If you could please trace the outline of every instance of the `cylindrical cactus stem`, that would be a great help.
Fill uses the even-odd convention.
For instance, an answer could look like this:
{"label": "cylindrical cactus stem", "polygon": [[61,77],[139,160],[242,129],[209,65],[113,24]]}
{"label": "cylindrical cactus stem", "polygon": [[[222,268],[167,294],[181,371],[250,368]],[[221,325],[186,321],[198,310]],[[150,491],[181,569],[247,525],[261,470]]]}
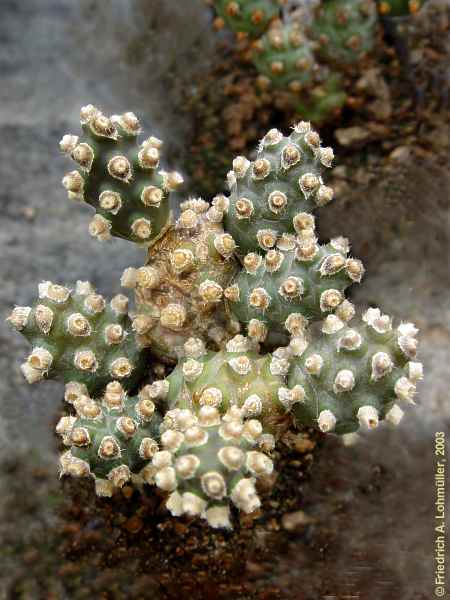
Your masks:
{"label": "cylindrical cactus stem", "polygon": [[60,461],[60,475],[94,477],[97,496],[111,496],[114,490],[121,487],[135,475],[146,476],[145,469],[151,459],[159,450],[158,440],[160,435],[159,428],[161,420],[153,402],[150,386],[144,387],[137,397],[128,397],[124,389],[118,381],[108,383],[100,404],[84,394],[73,402],[77,415],[62,417],[57,425],[56,430],[69,450],[62,455]]}
{"label": "cylindrical cactus stem", "polygon": [[256,160],[252,162],[242,156],[236,157],[233,162],[233,168],[228,174],[228,182],[231,192],[228,205],[224,217],[224,229],[232,235],[240,255],[261,250],[268,250],[274,247],[278,239],[284,234],[296,234],[295,217],[300,213],[311,212],[318,206],[323,206],[333,199],[333,190],[323,184],[321,174],[324,167],[330,167],[334,156],[331,148],[321,146],[319,134],[311,128],[310,122],[299,122],[294,128],[290,136],[286,137],[276,129],[270,130],[261,141]]}
{"label": "cylindrical cactus stem", "polygon": [[344,291],[354,282],[360,282],[364,273],[362,262],[348,256],[349,242],[344,238],[335,238],[325,245],[320,245],[315,237],[314,217],[307,213],[301,213],[293,219],[298,233],[297,237],[286,235],[282,236],[274,248],[267,251],[264,256],[256,252],[248,253],[243,260],[243,269],[224,292],[231,312],[240,323],[246,325],[248,335],[257,341],[266,343],[268,347],[282,343],[286,343],[289,335],[296,336],[302,333],[309,322],[322,319],[328,314],[335,311],[345,300]]}
{"label": "cylindrical cactus stem", "polygon": [[230,509],[231,504],[247,514],[259,509],[261,503],[255,487],[255,479],[271,475],[274,466],[266,452],[273,449],[272,436],[264,434],[262,424],[257,418],[245,419],[240,411],[230,408],[223,416],[215,406],[205,405],[194,412],[188,409],[179,411],[178,418],[172,419],[172,426],[165,429],[161,436],[161,450],[151,459],[155,472],[155,482],[159,488],[169,493],[167,507],[173,516],[187,515],[203,517],[212,528],[231,528]]}
{"label": "cylindrical cactus stem", "polygon": [[24,375],[29,383],[34,383],[47,378],[84,385],[89,393],[95,393],[103,389],[108,382],[118,378],[128,390],[141,380],[145,372],[143,350],[137,343],[133,334],[131,321],[128,315],[128,299],[123,295],[117,295],[109,303],[87,282],[78,281],[74,290],[48,281],[39,284],[39,297],[32,307],[16,307],[7,320],[28,339],[34,348],[21,368]]}
{"label": "cylindrical cactus stem", "polygon": [[81,137],[69,134],[65,135],[60,142],[60,148],[77,163],[78,169],[70,172],[63,179],[63,185],[67,189],[69,198],[83,200],[95,208],[96,213],[89,226],[90,234],[100,240],[107,240],[113,235],[144,245],[149,245],[161,236],[171,221],[169,194],[180,186],[183,180],[179,173],[160,170],[160,150],[163,142],[152,136],[139,145],[137,138],[141,131],[141,126],[136,116],[130,112],[110,117],[104,116],[95,106],[89,105],[81,108],[81,124],[84,132]]}
{"label": "cylindrical cactus stem", "polygon": [[292,363],[289,375],[289,388],[298,398],[292,409],[298,424],[313,426],[324,432],[335,432],[341,434],[357,431],[360,427],[375,428],[382,419],[397,425],[404,413],[397,404],[414,403],[417,382],[423,377],[423,364],[416,362],[417,342],[417,328],[411,323],[403,323],[393,329],[391,317],[381,314],[380,309],[370,308],[363,315],[361,320],[351,320],[351,310],[345,314],[331,315],[323,321],[320,336],[314,339]]}
{"label": "cylindrical cactus stem", "polygon": [[216,12],[217,16],[214,22],[215,29],[222,29],[225,25],[234,32],[239,38],[246,37],[256,38],[264,32],[274,18],[279,16],[281,7],[286,4],[286,0],[208,0],[208,4],[212,4]]}
{"label": "cylindrical cactus stem", "polygon": [[316,14],[311,24],[310,33],[313,39],[319,43],[318,53],[320,57],[328,63],[341,67],[349,67],[363,60],[375,47],[377,27],[376,9],[375,0],[327,0],[319,4],[316,10]]}
{"label": "cylindrical cactus stem", "polygon": [[175,225],[150,249],[147,265],[139,269],[129,268],[122,275],[122,285],[135,289],[137,311],[133,320],[133,328],[141,345],[150,346],[153,353],[165,360],[174,361],[183,354],[183,344],[191,337],[202,337],[212,349],[218,349],[239,330],[238,325],[232,322],[225,313],[223,292],[238,269],[238,265],[233,256],[235,245],[230,235],[224,233],[221,224],[223,209],[220,196],[211,205],[200,199],[191,199],[181,204],[182,211]]}

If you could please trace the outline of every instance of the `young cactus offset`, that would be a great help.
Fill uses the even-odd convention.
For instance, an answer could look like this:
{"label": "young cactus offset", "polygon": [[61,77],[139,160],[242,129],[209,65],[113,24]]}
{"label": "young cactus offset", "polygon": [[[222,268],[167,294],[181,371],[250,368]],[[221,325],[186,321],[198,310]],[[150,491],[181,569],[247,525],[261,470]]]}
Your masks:
{"label": "young cactus offset", "polygon": [[373,429],[383,419],[397,425],[404,413],[397,403],[413,403],[417,383],[423,376],[422,364],[415,361],[417,349],[416,328],[412,323],[402,323],[394,330],[390,316],[381,314],[380,309],[370,308],[364,313],[361,321],[353,320],[354,311],[350,305],[337,315],[330,315],[323,322],[320,336],[312,341],[300,357],[295,358],[289,374],[289,386],[298,399],[292,408],[298,423],[314,426],[324,432],[346,433],[356,431],[361,425]]}
{"label": "young cactus offset", "polygon": [[139,381],[145,373],[143,351],[137,344],[131,329],[131,321],[128,315],[128,299],[122,295],[115,296],[109,304],[88,282],[77,282],[74,290],[47,281],[39,284],[39,298],[32,307],[15,307],[8,320],[16,329],[22,333],[33,346],[33,350],[21,368],[24,375],[29,383],[34,383],[46,378],[85,384],[90,394],[103,389],[109,381],[117,378],[128,390]]}
{"label": "young cactus offset", "polygon": [[336,238],[326,245],[320,245],[317,241],[314,228],[314,217],[307,213],[300,213],[294,220],[298,233],[297,237],[291,235],[282,237],[277,244],[277,248],[269,250],[264,256],[253,252],[247,254],[243,260],[243,268],[234,281],[225,291],[225,295],[229,302],[229,308],[238,321],[247,325],[249,336],[260,342],[266,341],[269,346],[286,342],[289,334],[296,336],[304,330],[308,322],[319,320],[339,307],[344,300],[344,290],[354,282],[360,282],[364,273],[364,267],[358,259],[348,257],[349,243],[346,238]]}
{"label": "young cactus offset", "polygon": [[313,130],[309,122],[300,122],[294,128],[290,136],[286,137],[276,129],[270,130],[261,141],[256,160],[252,162],[240,155],[233,162],[233,169],[228,174],[228,183],[231,191],[228,207],[224,217],[224,229],[232,235],[236,243],[239,254],[243,256],[248,252],[272,249],[283,234],[295,234],[295,221],[298,213],[311,212],[318,206],[323,206],[333,199],[333,190],[323,184],[321,174],[324,167],[330,167],[334,156],[331,148],[321,146],[319,134]]}
{"label": "young cactus offset", "polygon": [[254,486],[255,478],[270,474],[273,469],[272,461],[265,454],[274,448],[276,433],[286,420],[286,408],[278,397],[279,390],[284,388],[289,362],[282,358],[269,355],[261,356],[251,349],[251,341],[239,335],[228,342],[224,351],[217,353],[208,352],[200,339],[192,338],[185,343],[186,357],[166,380],[154,384],[159,390],[159,395],[169,409],[165,414],[162,427],[161,444],[163,450],[153,457],[156,485],[171,494],[166,505],[173,515],[202,515],[212,527],[230,527],[229,506],[230,500],[243,512],[253,512],[261,505]]}
{"label": "young cactus offset", "polygon": [[289,90],[294,93],[298,93],[311,86],[314,82],[318,66],[315,61],[312,50],[311,43],[297,24],[282,25],[278,21],[267,33],[253,44],[252,59],[260,74],[258,81],[261,87],[272,86],[276,88]]}
{"label": "young cactus offset", "polygon": [[152,389],[150,385],[144,387],[137,397],[127,397],[124,389],[118,381],[108,383],[101,404],[86,396],[81,396],[73,402],[77,416],[66,416],[61,418],[55,430],[62,438],[64,444],[71,448],[60,457],[61,475],[70,475],[76,477],[92,476],[95,480],[96,492],[98,496],[111,496],[115,489],[119,488],[140,472],[145,481],[146,473],[145,468],[159,449],[158,443],[161,418],[156,411],[152,398]]}
{"label": "young cactus offset", "polygon": [[225,313],[223,291],[228,286],[238,267],[234,256],[235,244],[230,235],[224,233],[221,223],[225,198],[217,197],[212,206],[200,199],[189,200],[181,204],[182,211],[175,225],[150,250],[147,265],[139,269],[129,268],[122,275],[122,285],[135,289],[137,310],[133,320],[133,328],[141,345],[151,346],[152,352],[166,360],[174,360],[183,355],[183,344],[192,336],[199,336],[214,348],[218,349],[239,330],[239,326],[230,322]]}
{"label": "young cactus offset", "polygon": [[273,472],[273,462],[262,450],[267,444],[260,421],[256,419],[244,419],[241,413],[231,409],[221,416],[219,410],[209,405],[203,405],[196,414],[188,409],[179,411],[178,415],[171,420],[171,427],[166,429],[161,437],[162,451],[155,455],[152,462],[155,470],[155,481],[157,486],[170,494],[167,501],[167,507],[174,517],[186,514],[190,516],[202,516],[212,528],[231,528],[230,507],[231,501],[239,510],[250,514],[260,507],[261,503],[255,488],[255,479],[269,475]]}
{"label": "young cactus offset", "polygon": [[70,199],[83,200],[95,208],[96,213],[89,226],[90,234],[100,240],[105,240],[114,235],[146,246],[162,235],[170,223],[169,194],[180,186],[183,180],[179,173],[159,170],[161,141],[152,136],[139,145],[137,139],[141,129],[138,119],[130,112],[108,118],[92,105],[81,108],[82,137],[66,134],[60,142],[61,150],[72,158],[78,165],[78,170],[72,171],[65,176],[62,183],[67,190]]}
{"label": "young cactus offset", "polygon": [[374,0],[323,0],[318,7],[311,25],[311,35],[319,44],[318,55],[328,62],[342,67],[349,66],[362,60],[375,47],[377,22],[376,13],[376,6]]}
{"label": "young cactus offset", "polygon": [[225,25],[239,36],[248,36],[255,38],[261,35],[267,28],[271,20],[278,16],[280,11],[280,7],[286,3],[285,0],[212,0],[212,4],[217,14],[217,17],[214,23],[217,29],[222,29]]}

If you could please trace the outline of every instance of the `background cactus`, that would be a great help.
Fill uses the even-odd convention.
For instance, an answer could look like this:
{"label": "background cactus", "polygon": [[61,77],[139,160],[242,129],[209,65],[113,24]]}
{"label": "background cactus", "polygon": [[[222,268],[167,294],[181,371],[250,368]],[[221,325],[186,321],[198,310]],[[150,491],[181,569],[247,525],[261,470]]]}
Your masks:
{"label": "background cactus", "polygon": [[224,233],[220,223],[223,215],[223,200],[218,196],[212,206],[200,199],[192,199],[181,204],[182,211],[175,225],[150,249],[147,265],[139,269],[127,268],[122,277],[122,285],[135,289],[137,310],[133,320],[133,328],[141,345],[151,346],[152,352],[166,360],[175,360],[182,355],[184,341],[193,336],[200,336],[217,349],[230,338],[233,328],[224,311],[223,290],[230,282],[238,267],[233,255],[235,246],[231,237]]}
{"label": "background cactus", "polygon": [[301,213],[295,218],[299,235],[282,238],[278,244],[278,249],[270,249],[264,257],[256,253],[248,253],[243,260],[243,268],[230,287],[225,290],[231,311],[240,322],[247,324],[250,337],[256,334],[258,341],[266,340],[269,344],[286,342],[288,333],[295,335],[310,322],[323,318],[326,314],[334,310],[343,302],[345,289],[354,282],[360,282],[364,273],[364,268],[360,260],[348,257],[349,243],[345,238],[336,238],[326,245],[319,245],[315,236],[313,216],[306,213]]}
{"label": "background cactus", "polygon": [[285,0],[210,0],[217,14],[217,19],[214,21],[216,28],[221,29],[225,25],[238,35],[247,35],[251,37],[257,37],[264,32],[271,20],[279,15],[280,7],[285,4]]}
{"label": "background cactus", "polygon": [[287,89],[296,94],[311,86],[314,81],[318,68],[312,50],[311,43],[296,23],[284,26],[278,21],[257,41],[253,45],[252,59],[260,74],[259,79],[260,85],[271,85],[275,88]]}
{"label": "background cactus", "polygon": [[404,16],[418,13],[426,0],[377,0],[378,10],[380,15],[389,17]]}
{"label": "background cactus", "polygon": [[376,8],[374,0],[325,0],[318,6],[317,11],[311,25],[311,37],[318,42],[318,55],[329,63],[344,66],[351,65],[361,61],[374,47],[376,39]]}
{"label": "background cactus", "polygon": [[72,158],[80,168],[69,173],[63,179],[63,185],[67,189],[69,198],[76,200],[83,200],[95,208],[96,214],[89,226],[89,233],[101,241],[115,236],[148,245],[162,234],[170,223],[169,193],[180,186],[183,180],[179,173],[159,171],[161,140],[151,136],[139,146],[137,140],[141,127],[137,117],[131,112],[109,118],[92,105],[87,105],[81,109],[82,138],[69,134],[64,136],[60,143],[61,150]]}
{"label": "background cactus", "polygon": [[312,88],[307,90],[307,93],[302,93],[295,101],[296,112],[301,118],[312,122],[316,124],[320,124],[339,114],[347,100],[347,92],[345,91],[344,80],[340,73],[331,70],[327,67],[322,66],[319,75],[319,80]]}
{"label": "background cactus", "polygon": [[74,290],[47,281],[39,284],[39,298],[32,307],[16,307],[8,319],[11,324],[26,337],[33,346],[33,350],[21,368],[24,375],[29,383],[34,383],[45,378],[60,379],[67,383],[72,381],[86,385],[88,392],[93,393],[104,388],[108,382],[117,379],[128,389],[141,380],[145,371],[145,362],[142,350],[137,344],[131,329],[131,321],[128,315],[128,299],[122,295],[115,296],[109,304],[88,282],[77,282]]}
{"label": "background cactus", "polygon": [[417,383],[423,376],[421,363],[415,361],[417,350],[416,327],[411,323],[401,323],[395,330],[392,326],[392,319],[378,309],[370,308],[364,313],[361,321],[352,320],[353,311],[329,316],[322,324],[320,336],[315,338],[300,357],[295,358],[289,374],[289,387],[296,390],[296,396],[301,399],[294,404],[293,410],[298,422],[319,428],[323,432],[334,431],[341,434],[355,431],[361,426],[373,428],[378,426],[379,421],[385,419],[394,424],[398,424],[404,413],[396,403],[413,403]]}
{"label": "background cactus", "polygon": [[320,136],[311,127],[309,122],[299,122],[294,128],[290,136],[286,137],[276,129],[270,130],[261,141],[256,160],[252,162],[240,155],[233,162],[233,170],[228,173],[228,182],[231,192],[227,209],[224,218],[224,227],[233,237],[237,245],[239,254],[243,255],[248,252],[273,248],[281,235],[295,233],[295,217],[300,213],[313,211],[316,206],[323,206],[333,199],[333,190],[323,184],[321,173],[324,167],[330,167],[334,156],[331,148],[323,148],[320,143]]}
{"label": "background cactus", "polygon": [[152,387],[148,385],[142,389],[137,397],[127,397],[124,389],[118,381],[109,383],[102,398],[101,404],[83,395],[73,402],[77,416],[63,416],[57,424],[56,431],[62,438],[64,444],[71,448],[60,457],[61,475],[69,475],[77,477],[91,476],[95,479],[96,493],[100,496],[111,496],[114,490],[121,487],[132,478],[132,474],[138,474],[158,451],[159,428],[161,418],[156,411],[152,398]]}

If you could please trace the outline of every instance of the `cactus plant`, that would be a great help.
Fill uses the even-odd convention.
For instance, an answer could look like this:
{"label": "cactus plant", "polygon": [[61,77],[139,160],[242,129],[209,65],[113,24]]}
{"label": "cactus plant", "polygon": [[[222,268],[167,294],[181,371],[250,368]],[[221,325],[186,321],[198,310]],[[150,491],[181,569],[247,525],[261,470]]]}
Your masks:
{"label": "cactus plant", "polygon": [[217,408],[206,405],[201,407],[196,415],[188,409],[181,411],[178,419],[173,420],[176,428],[167,428],[161,436],[163,450],[157,453],[152,460],[152,464],[155,469],[155,481],[157,486],[170,494],[167,501],[167,507],[173,516],[185,514],[192,516],[203,516],[211,527],[231,528],[230,513],[230,501],[240,510],[246,513],[254,512],[262,504],[255,489],[255,479],[273,473],[273,461],[262,451],[265,439],[260,421],[256,419],[243,419],[242,415],[230,409],[222,417]]}
{"label": "cactus plant", "polygon": [[125,387],[130,388],[141,379],[145,369],[143,352],[135,340],[131,330],[131,321],[128,315],[128,299],[119,293],[108,304],[104,297],[97,293],[89,282],[78,281],[74,290],[46,281],[39,285],[39,297],[33,307],[15,307],[8,319],[9,323],[23,334],[33,346],[33,350],[21,367],[22,372],[29,383],[34,383],[46,378],[62,379],[65,383],[74,381],[85,385],[90,393],[101,391],[112,379],[119,379]]}
{"label": "cactus plant", "polygon": [[312,88],[307,90],[307,93],[302,93],[295,101],[296,114],[301,118],[316,124],[320,124],[339,114],[347,100],[347,93],[346,93],[343,79],[340,73],[331,70],[327,67],[322,67],[320,71],[319,81]]}
{"label": "cactus plant", "polygon": [[188,338],[199,335],[217,348],[229,338],[234,328],[224,314],[223,291],[237,270],[237,264],[233,256],[235,245],[230,235],[224,233],[221,224],[223,213],[221,198],[217,197],[212,206],[200,199],[191,199],[181,204],[182,211],[175,225],[150,250],[147,265],[138,269],[128,268],[122,276],[122,285],[135,289],[137,310],[133,320],[133,328],[141,345],[151,346],[152,352],[165,359],[175,359],[183,354],[183,344]]}
{"label": "cactus plant", "polygon": [[314,80],[318,68],[313,53],[311,43],[296,23],[283,26],[279,21],[269,29],[267,33],[254,43],[252,55],[253,61],[259,72],[260,86],[265,84],[281,89],[287,89],[296,94],[305,89],[310,87]]}
{"label": "cactus plant", "polygon": [[69,475],[77,477],[94,477],[97,496],[111,496],[116,488],[120,488],[134,476],[139,474],[158,451],[159,427],[162,418],[155,410],[155,405],[153,401],[152,387],[148,385],[141,389],[137,397],[128,397],[120,382],[114,381],[108,384],[102,397],[101,404],[84,395],[79,396],[73,403],[77,416],[64,416],[58,422],[56,430],[69,450],[63,453],[60,459],[61,475]]}
{"label": "cactus plant", "polygon": [[278,419],[284,415],[284,408],[278,397],[278,391],[284,385],[289,363],[275,355],[267,354],[262,356],[255,350],[256,345],[242,335],[238,335],[227,342],[225,349],[216,353],[207,351],[202,339],[192,338],[185,343],[185,357],[167,379],[168,388],[166,400],[169,410],[190,409],[196,412],[203,406],[211,406],[220,410],[221,414],[233,407],[240,410],[244,417],[260,417],[265,429],[271,431]]}
{"label": "cactus plant", "polygon": [[161,236],[171,221],[171,216],[168,199],[170,192],[178,188],[183,180],[179,173],[159,170],[161,141],[152,135],[139,146],[136,140],[141,131],[140,123],[134,114],[129,112],[109,118],[92,105],[81,108],[81,123],[84,134],[80,137],[71,134],[63,135],[59,148],[76,162],[79,168],[66,174],[62,181],[70,199],[83,200],[95,208],[96,213],[89,226],[89,233],[101,241],[115,236],[147,245]]}
{"label": "cactus plant", "polygon": [[392,319],[376,308],[370,308],[363,315],[361,321],[353,320],[354,310],[327,317],[322,324],[320,336],[310,343],[301,356],[294,359],[289,376],[289,385],[301,399],[293,406],[294,413],[299,422],[315,426],[325,432],[346,433],[356,431],[361,425],[374,429],[383,418],[396,425],[404,414],[398,403],[412,403],[417,383],[423,376],[422,364],[415,361],[417,349],[417,328],[411,323],[402,323],[396,328],[392,328]]}
{"label": "cactus plant", "polygon": [[288,362],[271,355],[259,356],[249,340],[239,335],[228,342],[225,350],[217,353],[208,352],[201,339],[192,338],[185,343],[185,357],[167,379],[159,383],[167,410],[161,429],[161,450],[152,460],[157,487],[171,493],[166,504],[173,515],[202,515],[212,527],[229,527],[229,501],[245,512],[252,512],[261,505],[254,486],[254,478],[272,473],[272,461],[263,452],[273,450],[275,440],[274,435],[282,425],[286,408],[278,398],[278,392],[284,385]]}
{"label": "cactus plant", "polygon": [[333,199],[333,190],[323,184],[321,174],[324,167],[330,167],[334,156],[331,148],[321,146],[319,134],[312,129],[309,122],[299,122],[294,128],[290,136],[286,137],[276,129],[270,130],[261,141],[256,160],[252,162],[240,155],[233,162],[233,169],[228,174],[228,182],[231,192],[227,209],[224,216],[224,227],[234,238],[240,255],[255,251],[272,249],[283,234],[295,234],[295,220],[298,214],[305,212],[312,212],[316,206],[323,206]]}
{"label": "cactus plant", "polygon": [[336,238],[326,245],[319,245],[315,234],[313,216],[307,213],[299,213],[295,219],[298,236],[286,236],[279,241],[276,249],[270,249],[264,256],[253,252],[247,254],[243,260],[243,268],[234,281],[225,291],[233,315],[242,323],[247,323],[249,335],[260,341],[265,341],[267,335],[272,338],[278,334],[285,343],[288,331],[293,336],[310,321],[320,320],[343,303],[345,289],[354,282],[360,282],[364,273],[364,267],[358,259],[348,257],[349,243],[345,238]]}
{"label": "cactus plant", "polygon": [[225,25],[238,35],[243,36],[257,37],[264,32],[271,20],[279,15],[280,7],[285,4],[285,0],[211,0],[217,15],[217,17],[214,23],[217,29],[222,29]]}
{"label": "cactus plant", "polygon": [[311,35],[319,44],[318,54],[328,63],[344,66],[349,66],[362,60],[374,47],[376,36],[376,8],[374,0],[327,0],[320,3],[311,25]]}
{"label": "cactus plant", "polygon": [[[228,177],[232,195],[215,195],[211,205],[198,198],[185,200],[175,225],[167,220],[151,242],[146,266],[125,270],[121,284],[135,290],[137,310],[129,318],[127,297],[117,295],[109,304],[86,282],[77,282],[74,290],[45,281],[39,287],[39,299],[33,307],[15,307],[8,320],[35,345],[22,369],[29,382],[55,377],[66,382],[64,398],[71,407],[56,428],[68,450],[61,456],[61,475],[93,478],[97,494],[108,497],[127,482],[141,488],[143,484],[154,485],[167,494],[167,506],[172,515],[201,516],[212,527],[231,527],[233,506],[244,512],[254,512],[261,504],[255,487],[257,478],[269,480],[274,467],[270,455],[279,439],[293,427],[315,427],[323,432],[349,433],[362,426],[375,427],[382,419],[398,424],[403,412],[396,402],[412,402],[416,384],[422,377],[422,363],[416,362],[417,330],[410,322],[393,329],[391,319],[372,307],[356,322],[354,306],[343,296],[346,288],[364,275],[361,261],[348,257],[349,241],[338,236],[325,245],[317,242],[313,209],[330,201],[334,193],[322,183],[321,168],[331,166],[333,149],[321,147],[319,136],[306,121],[298,123],[288,138],[274,128],[263,137],[255,162],[237,156]],[[177,363],[171,373],[147,384],[148,363],[145,345],[165,363]]]}

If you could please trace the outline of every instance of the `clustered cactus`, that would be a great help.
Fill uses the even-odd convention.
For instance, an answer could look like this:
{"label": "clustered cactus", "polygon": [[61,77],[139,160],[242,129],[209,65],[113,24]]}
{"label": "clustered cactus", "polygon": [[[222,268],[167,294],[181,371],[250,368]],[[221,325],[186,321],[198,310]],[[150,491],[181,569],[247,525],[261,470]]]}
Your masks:
{"label": "clustered cactus", "polygon": [[299,3],[283,0],[205,0],[215,8],[217,17],[214,23],[217,28],[227,27],[235,33],[240,43],[246,40],[245,54],[249,56],[258,73],[257,86],[261,91],[271,90],[284,93],[294,111],[304,119],[319,123],[332,118],[346,104],[347,90],[351,88],[351,75],[360,73],[368,59],[375,50],[378,32],[377,9],[381,16],[394,16],[414,14],[420,9],[422,2],[418,0],[321,0],[311,3],[310,8],[298,9]]}
{"label": "clustered cactus", "polygon": [[[91,234],[103,241],[113,234],[147,247],[147,261],[142,267],[125,269],[121,285],[135,291],[135,308],[128,314],[128,299],[120,294],[107,303],[88,282],[77,282],[74,289],[46,281],[39,285],[39,300],[31,307],[15,307],[8,321],[34,345],[22,370],[29,383],[57,377],[66,383],[64,399],[70,408],[55,428],[67,448],[60,458],[60,475],[93,478],[97,495],[109,497],[126,483],[138,486],[155,485],[167,494],[167,509],[174,515],[202,516],[211,527],[232,527],[232,506],[248,514],[259,508],[258,479],[269,481],[274,468],[272,452],[283,433],[293,428],[312,427],[324,432],[343,434],[377,426],[382,419],[397,424],[403,415],[400,404],[413,402],[417,382],[422,378],[422,364],[416,361],[418,329],[408,321],[393,328],[391,318],[372,307],[356,318],[354,305],[345,297],[347,287],[363,278],[364,266],[350,255],[349,240],[339,237],[320,245],[312,211],[332,201],[334,191],[323,183],[323,170],[332,166],[333,150],[322,146],[319,135],[307,122],[299,122],[288,137],[273,128],[262,139],[254,162],[238,155],[228,175],[229,195],[217,194],[210,203],[196,197],[184,201],[173,219],[167,200],[168,193],[182,182],[181,176],[158,170],[160,141],[152,137],[138,147],[135,138],[141,127],[133,113],[107,118],[91,105],[80,111],[85,137],[64,136],[60,147],[79,163],[81,168],[63,179],[70,196],[82,197],[95,207],[104,229],[90,225]],[[173,370],[167,377],[155,379],[149,370],[154,358]]]}
{"label": "clustered cactus", "polygon": [[[326,120],[342,107],[346,99],[343,74],[366,57],[374,48],[376,32],[376,10],[374,0],[333,0],[320,3],[315,9],[310,23],[296,16],[296,12],[290,10],[289,3],[273,1],[264,3],[271,6],[271,10],[266,6],[265,13],[273,18],[261,21],[258,28],[242,25],[243,21],[251,22],[251,13],[246,6],[254,3],[242,0],[238,3],[230,1],[212,2],[219,17],[216,27],[226,25],[242,39],[244,35],[249,41],[249,55],[258,72],[257,85],[260,90],[279,90],[287,94],[294,109],[304,118],[318,122]],[[332,101],[319,103],[319,99],[332,94]],[[333,83],[333,91],[326,85],[331,76]],[[266,26],[262,32],[262,23]]]}

